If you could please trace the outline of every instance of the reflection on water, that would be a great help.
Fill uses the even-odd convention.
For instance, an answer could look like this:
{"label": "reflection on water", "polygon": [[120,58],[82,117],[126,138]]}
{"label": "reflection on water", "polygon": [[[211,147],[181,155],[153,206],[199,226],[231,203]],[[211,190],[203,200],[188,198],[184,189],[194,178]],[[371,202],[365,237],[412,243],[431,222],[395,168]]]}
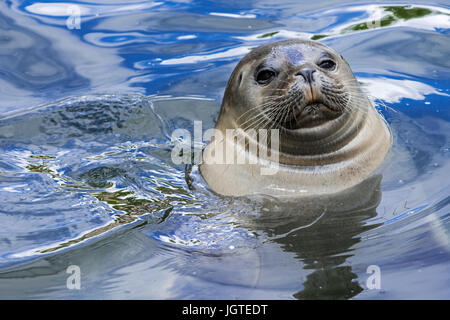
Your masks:
{"label": "reflection on water", "polygon": [[381,176],[373,176],[354,187],[342,193],[326,196],[309,198],[301,201],[281,202],[268,201],[265,205],[267,212],[252,222],[255,228],[262,229],[271,240],[279,244],[283,251],[295,254],[295,258],[303,262],[303,270],[313,271],[307,275],[301,290],[293,294],[296,299],[347,299],[355,296],[363,290],[357,280],[358,276],[352,270],[352,266],[347,262],[347,258],[354,255],[353,246],[360,241],[362,233],[380,226],[380,224],[365,224],[366,220],[373,218],[377,215],[376,210],[381,198],[381,190],[380,186]]}
{"label": "reflection on water", "polygon": [[84,86],[89,85],[89,80],[82,77],[76,73],[72,65],[64,62],[64,59],[59,58],[57,53],[48,39],[25,27],[17,25],[13,20],[0,13],[0,54],[1,58],[0,63],[0,67],[3,75],[2,79],[7,81],[9,84],[21,89],[31,90],[44,90],[50,87],[55,90],[61,90],[61,87],[70,89],[74,89],[80,86]]}
{"label": "reflection on water", "polygon": [[[408,6],[386,6],[381,8],[385,10],[384,11],[380,18],[378,17],[379,21],[377,27],[384,27],[389,26],[405,21],[412,19],[416,19],[431,15],[435,16],[432,18],[440,18],[440,16],[448,16],[448,13],[444,13],[439,11],[433,11],[427,8],[416,7]],[[354,31],[365,30],[369,29],[371,27],[370,20],[365,23],[360,23],[347,28]],[[375,18],[372,22],[375,23]]]}
{"label": "reflection on water", "polygon": [[[406,6],[385,6],[374,5],[366,7],[356,7],[354,10],[368,11],[369,17],[362,21],[355,24],[351,24],[347,26],[340,26],[336,29],[333,30],[334,34],[322,34],[312,36],[313,41],[338,34],[343,34],[360,31],[386,27],[395,25],[400,26],[408,25],[413,26],[419,23],[424,23],[433,26],[436,24],[429,19],[440,20],[444,22],[448,22],[449,11],[444,9],[436,8],[430,8],[414,6],[410,5]],[[427,19],[419,19],[425,17]]]}
{"label": "reflection on water", "polygon": [[[449,150],[450,114],[447,107],[449,84],[449,9],[434,4],[412,5],[386,3],[341,5],[337,0],[324,3],[272,2],[247,3],[129,2],[113,1],[109,4],[90,1],[81,3],[81,30],[66,29],[66,5],[31,1],[0,3],[0,95],[0,225],[0,298],[241,298],[251,299],[448,298],[448,275],[450,248],[450,187],[444,179],[450,169]],[[195,167],[176,166],[171,160],[171,132],[178,128],[193,129],[193,121],[201,120],[204,131],[214,125],[226,81],[238,60],[253,47],[270,41],[299,36],[321,40],[344,54],[361,84],[394,131],[394,146],[379,174],[343,194],[300,201],[282,201],[269,197],[229,198],[211,194]],[[66,289],[67,266],[74,264],[82,269],[82,290],[76,292]],[[366,283],[368,265],[380,266],[383,290],[368,290]]]}

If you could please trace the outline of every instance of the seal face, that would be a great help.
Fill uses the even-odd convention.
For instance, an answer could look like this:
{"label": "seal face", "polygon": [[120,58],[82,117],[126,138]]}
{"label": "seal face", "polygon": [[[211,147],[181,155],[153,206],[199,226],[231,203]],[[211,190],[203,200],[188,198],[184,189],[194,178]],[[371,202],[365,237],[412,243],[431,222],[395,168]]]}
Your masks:
{"label": "seal face", "polygon": [[[258,193],[282,195],[286,194],[297,195],[301,193],[310,195],[337,192],[360,182],[372,172],[383,160],[391,145],[391,134],[384,120],[376,111],[360,88],[349,66],[342,56],[324,44],[308,40],[295,39],[280,41],[259,47],[253,50],[242,59],[233,72],[227,85],[216,127],[225,136],[226,129],[239,129],[243,131],[264,129],[278,129],[279,137],[278,163],[266,164],[270,166],[279,165],[279,171],[272,175],[262,176],[257,173],[258,164],[211,163],[210,155],[217,146],[210,143],[206,148],[200,170],[203,176],[213,190],[224,195],[240,195]],[[260,152],[254,152],[254,157],[265,158]],[[229,138],[223,138],[227,143],[234,144]],[[261,142],[254,142],[261,148]]]}

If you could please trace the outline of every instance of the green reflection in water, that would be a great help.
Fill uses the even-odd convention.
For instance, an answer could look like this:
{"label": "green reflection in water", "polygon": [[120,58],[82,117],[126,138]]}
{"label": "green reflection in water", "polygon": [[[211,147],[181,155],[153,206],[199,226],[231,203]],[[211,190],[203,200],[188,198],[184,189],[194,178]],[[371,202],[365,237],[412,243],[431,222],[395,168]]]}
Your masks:
{"label": "green reflection in water", "polygon": [[[367,21],[367,22],[360,23],[352,26],[346,29],[344,29],[344,32],[348,32],[349,30],[356,31],[366,30],[370,29],[374,29],[377,27],[371,21]],[[391,25],[394,21],[398,21],[393,16],[389,15],[388,16],[384,16],[379,22],[379,27],[385,27]]]}
{"label": "green reflection in water", "polygon": [[[352,25],[344,29],[340,30],[339,34],[342,34],[367,30],[372,29],[380,28],[390,26],[400,21],[408,21],[408,20],[421,18],[432,14],[437,15],[449,15],[442,12],[434,11],[430,9],[421,7],[412,7],[408,5],[404,6],[385,6],[379,7],[384,10],[385,15],[378,21],[369,20],[356,24]],[[318,34],[311,37],[312,40],[318,40],[327,37],[337,35],[335,34]]]}
{"label": "green reflection in water", "polygon": [[318,35],[313,35],[311,38],[311,40],[318,40],[326,37],[329,35],[325,35],[322,34]]}
{"label": "green reflection in water", "polygon": [[30,172],[39,173],[44,173],[49,175],[53,178],[55,179],[59,178],[58,174],[51,169],[50,169],[49,165],[49,161],[45,160],[50,160],[50,161],[56,159],[56,157],[43,155],[31,155],[29,158],[33,160],[26,161],[29,163],[24,167]]}
{"label": "green reflection in water", "polygon": [[272,32],[261,35],[260,34],[257,38],[263,39],[264,38],[269,38],[274,36],[280,32],[278,31],[274,31],[276,32]]}
{"label": "green reflection in water", "polygon": [[44,163],[40,164],[30,164],[25,167],[31,172],[44,173],[53,174],[52,170],[48,168],[46,164]]}
{"label": "green reflection in water", "polygon": [[31,155],[30,158],[35,159],[55,159],[57,158],[53,156],[39,155]]}
{"label": "green reflection in water", "polygon": [[402,19],[407,20],[414,18],[418,18],[423,17],[432,13],[433,11],[427,8],[413,7],[415,8],[409,8],[406,6],[385,6],[386,11],[392,12],[395,16]]}
{"label": "green reflection in water", "polygon": [[[417,18],[421,18],[425,16],[433,13],[433,11],[427,8],[416,7],[404,6],[383,6],[384,12],[389,12],[392,14],[388,14],[382,17],[379,23],[378,27],[384,27],[389,26],[400,20],[408,20]],[[368,21],[351,26],[343,30],[348,31],[349,29],[354,31],[367,30],[375,27],[373,21]]]}
{"label": "green reflection in water", "polygon": [[[79,192],[86,192],[87,196],[92,196],[98,200],[107,204],[113,209],[123,213],[117,213],[112,216],[113,221],[101,227],[96,228],[76,238],[60,243],[48,248],[35,251],[38,253],[48,253],[63,249],[100,235],[119,227],[136,222],[142,215],[151,215],[133,228],[139,227],[148,223],[156,224],[162,222],[168,217],[174,206],[183,206],[196,205],[195,201],[191,199],[189,191],[182,186],[173,185],[165,181],[160,181],[155,178],[143,178],[152,182],[156,191],[161,194],[153,197],[146,198],[140,197],[133,191],[125,188],[120,190],[112,191],[107,191],[115,184],[109,180],[122,177],[126,174],[126,170],[112,167],[98,167],[90,170],[80,176],[88,185],[80,185],[79,181],[72,181],[66,177],[62,177],[48,166],[47,159],[56,159],[55,157],[40,155],[33,155],[31,161],[27,164],[26,169],[30,171],[49,175],[54,179],[60,182],[61,188],[68,190],[73,189]],[[151,216],[152,213],[161,213],[154,217]]]}
{"label": "green reflection in water", "polygon": [[[117,214],[112,217],[114,221],[104,226],[95,229],[79,237],[59,244],[53,247],[43,250],[39,250],[40,253],[47,253],[56,251],[76,244],[91,238],[102,234],[115,228],[135,222],[143,215],[159,212],[164,213],[156,219],[152,221],[151,217],[135,227],[140,227],[150,222],[155,224],[163,222],[169,215],[175,205],[189,205],[195,202],[190,199],[180,197],[179,194],[189,194],[184,188],[177,186],[158,186],[157,189],[164,194],[165,198],[158,197],[146,199],[142,198],[138,198],[134,192],[126,189],[113,192],[104,191],[96,192],[90,194],[99,200],[108,204],[114,209],[123,212],[123,214]],[[73,186],[68,187],[73,188]]]}

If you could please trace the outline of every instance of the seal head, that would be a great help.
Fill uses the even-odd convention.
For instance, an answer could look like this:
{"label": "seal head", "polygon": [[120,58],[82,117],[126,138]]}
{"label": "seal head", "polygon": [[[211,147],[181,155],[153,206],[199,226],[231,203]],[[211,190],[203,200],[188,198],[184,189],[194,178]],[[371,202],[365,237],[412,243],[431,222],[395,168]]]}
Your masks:
{"label": "seal head", "polygon": [[[229,79],[216,125],[216,129],[221,131],[225,138],[227,129],[239,129],[245,133],[247,130],[278,129],[279,135],[278,165],[280,170],[271,176],[257,177],[258,164],[212,164],[208,156],[214,147],[212,144],[208,145],[200,170],[203,176],[211,187],[219,193],[230,195],[239,195],[255,193],[283,194],[285,189],[297,194],[301,190],[310,195],[336,192],[349,187],[361,181],[381,163],[391,145],[391,137],[389,129],[384,120],[377,112],[361,89],[348,64],[341,55],[324,44],[308,40],[296,39],[281,41],[255,48],[239,62]],[[241,183],[245,190],[237,190],[236,182]],[[257,158],[265,158],[259,152]],[[215,181],[221,173],[224,177]],[[227,143],[234,143],[224,138]]]}

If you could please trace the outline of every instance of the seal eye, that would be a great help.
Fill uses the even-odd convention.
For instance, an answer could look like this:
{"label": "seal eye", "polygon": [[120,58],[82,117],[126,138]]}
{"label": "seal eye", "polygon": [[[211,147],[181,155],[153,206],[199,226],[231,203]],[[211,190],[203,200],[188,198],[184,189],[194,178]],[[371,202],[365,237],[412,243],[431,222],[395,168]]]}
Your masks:
{"label": "seal eye", "polygon": [[276,75],[276,73],[272,70],[268,69],[264,69],[260,71],[259,71],[256,76],[256,81],[260,84],[268,84]]}
{"label": "seal eye", "polygon": [[336,65],[334,61],[328,59],[319,63],[319,67],[326,69],[331,71],[335,69]]}

